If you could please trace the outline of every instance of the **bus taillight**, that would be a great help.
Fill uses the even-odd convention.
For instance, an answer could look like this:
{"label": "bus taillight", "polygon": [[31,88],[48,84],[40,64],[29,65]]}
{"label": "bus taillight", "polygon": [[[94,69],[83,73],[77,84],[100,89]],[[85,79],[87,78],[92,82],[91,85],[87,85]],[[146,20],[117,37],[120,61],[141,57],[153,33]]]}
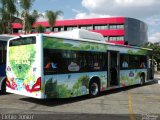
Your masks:
{"label": "bus taillight", "polygon": [[8,79],[7,77],[6,80],[6,86],[11,88],[11,85],[9,80]]}
{"label": "bus taillight", "polygon": [[39,77],[36,82],[33,86],[31,90],[31,92],[39,91],[41,88],[41,77]]}

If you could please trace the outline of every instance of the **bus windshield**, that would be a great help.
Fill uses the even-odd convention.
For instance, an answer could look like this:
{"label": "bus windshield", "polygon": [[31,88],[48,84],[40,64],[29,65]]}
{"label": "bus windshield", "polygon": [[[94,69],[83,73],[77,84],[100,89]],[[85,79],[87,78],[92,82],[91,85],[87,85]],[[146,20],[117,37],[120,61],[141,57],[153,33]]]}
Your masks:
{"label": "bus windshield", "polygon": [[10,41],[9,45],[10,47],[13,46],[25,45],[32,44],[36,44],[36,37],[25,37],[21,38],[20,36],[20,38],[13,40]]}

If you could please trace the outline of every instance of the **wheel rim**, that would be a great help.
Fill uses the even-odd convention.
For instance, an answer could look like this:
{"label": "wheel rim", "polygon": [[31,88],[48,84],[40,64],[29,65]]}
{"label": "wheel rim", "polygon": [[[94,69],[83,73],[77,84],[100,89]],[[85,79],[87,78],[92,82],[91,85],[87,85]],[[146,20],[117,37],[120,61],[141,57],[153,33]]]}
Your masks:
{"label": "wheel rim", "polygon": [[97,95],[99,90],[98,85],[97,83],[93,83],[91,86],[91,94],[95,96]]}

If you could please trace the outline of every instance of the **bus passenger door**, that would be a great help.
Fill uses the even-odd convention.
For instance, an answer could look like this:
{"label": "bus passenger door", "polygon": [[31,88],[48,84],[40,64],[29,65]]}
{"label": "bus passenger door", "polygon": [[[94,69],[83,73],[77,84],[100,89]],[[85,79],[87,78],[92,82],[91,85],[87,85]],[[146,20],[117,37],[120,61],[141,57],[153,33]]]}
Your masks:
{"label": "bus passenger door", "polygon": [[117,51],[108,51],[108,87],[118,86],[119,84],[119,79],[120,81],[119,77],[120,76],[119,73],[120,75],[119,71],[120,71],[119,65],[120,64],[119,61],[120,56],[119,58],[119,52]]}

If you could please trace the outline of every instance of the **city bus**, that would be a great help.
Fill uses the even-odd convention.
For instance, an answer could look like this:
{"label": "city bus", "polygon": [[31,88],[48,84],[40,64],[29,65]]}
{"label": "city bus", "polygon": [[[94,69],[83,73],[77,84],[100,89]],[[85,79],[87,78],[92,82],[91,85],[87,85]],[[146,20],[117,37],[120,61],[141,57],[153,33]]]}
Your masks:
{"label": "city bus", "polygon": [[41,99],[54,98],[66,98],[75,97],[88,94],[93,97],[98,95],[99,93],[107,90],[119,88],[137,84],[143,85],[153,79],[153,75],[151,75],[150,69],[153,68],[149,65],[149,61],[152,50],[150,49],[121,45],[110,44],[105,42],[103,36],[98,33],[90,32],[86,30],[75,29],[75,30],[45,35],[46,34],[35,34],[25,35],[19,36],[9,40],[7,47],[7,59],[6,74],[7,72],[6,88],[7,92],[13,93],[17,94]]}
{"label": "city bus", "polygon": [[0,94],[4,94],[6,90],[5,79],[6,81],[6,74],[5,70],[6,64],[6,54],[7,44],[7,40],[13,37],[14,36],[8,35],[0,35]]}

